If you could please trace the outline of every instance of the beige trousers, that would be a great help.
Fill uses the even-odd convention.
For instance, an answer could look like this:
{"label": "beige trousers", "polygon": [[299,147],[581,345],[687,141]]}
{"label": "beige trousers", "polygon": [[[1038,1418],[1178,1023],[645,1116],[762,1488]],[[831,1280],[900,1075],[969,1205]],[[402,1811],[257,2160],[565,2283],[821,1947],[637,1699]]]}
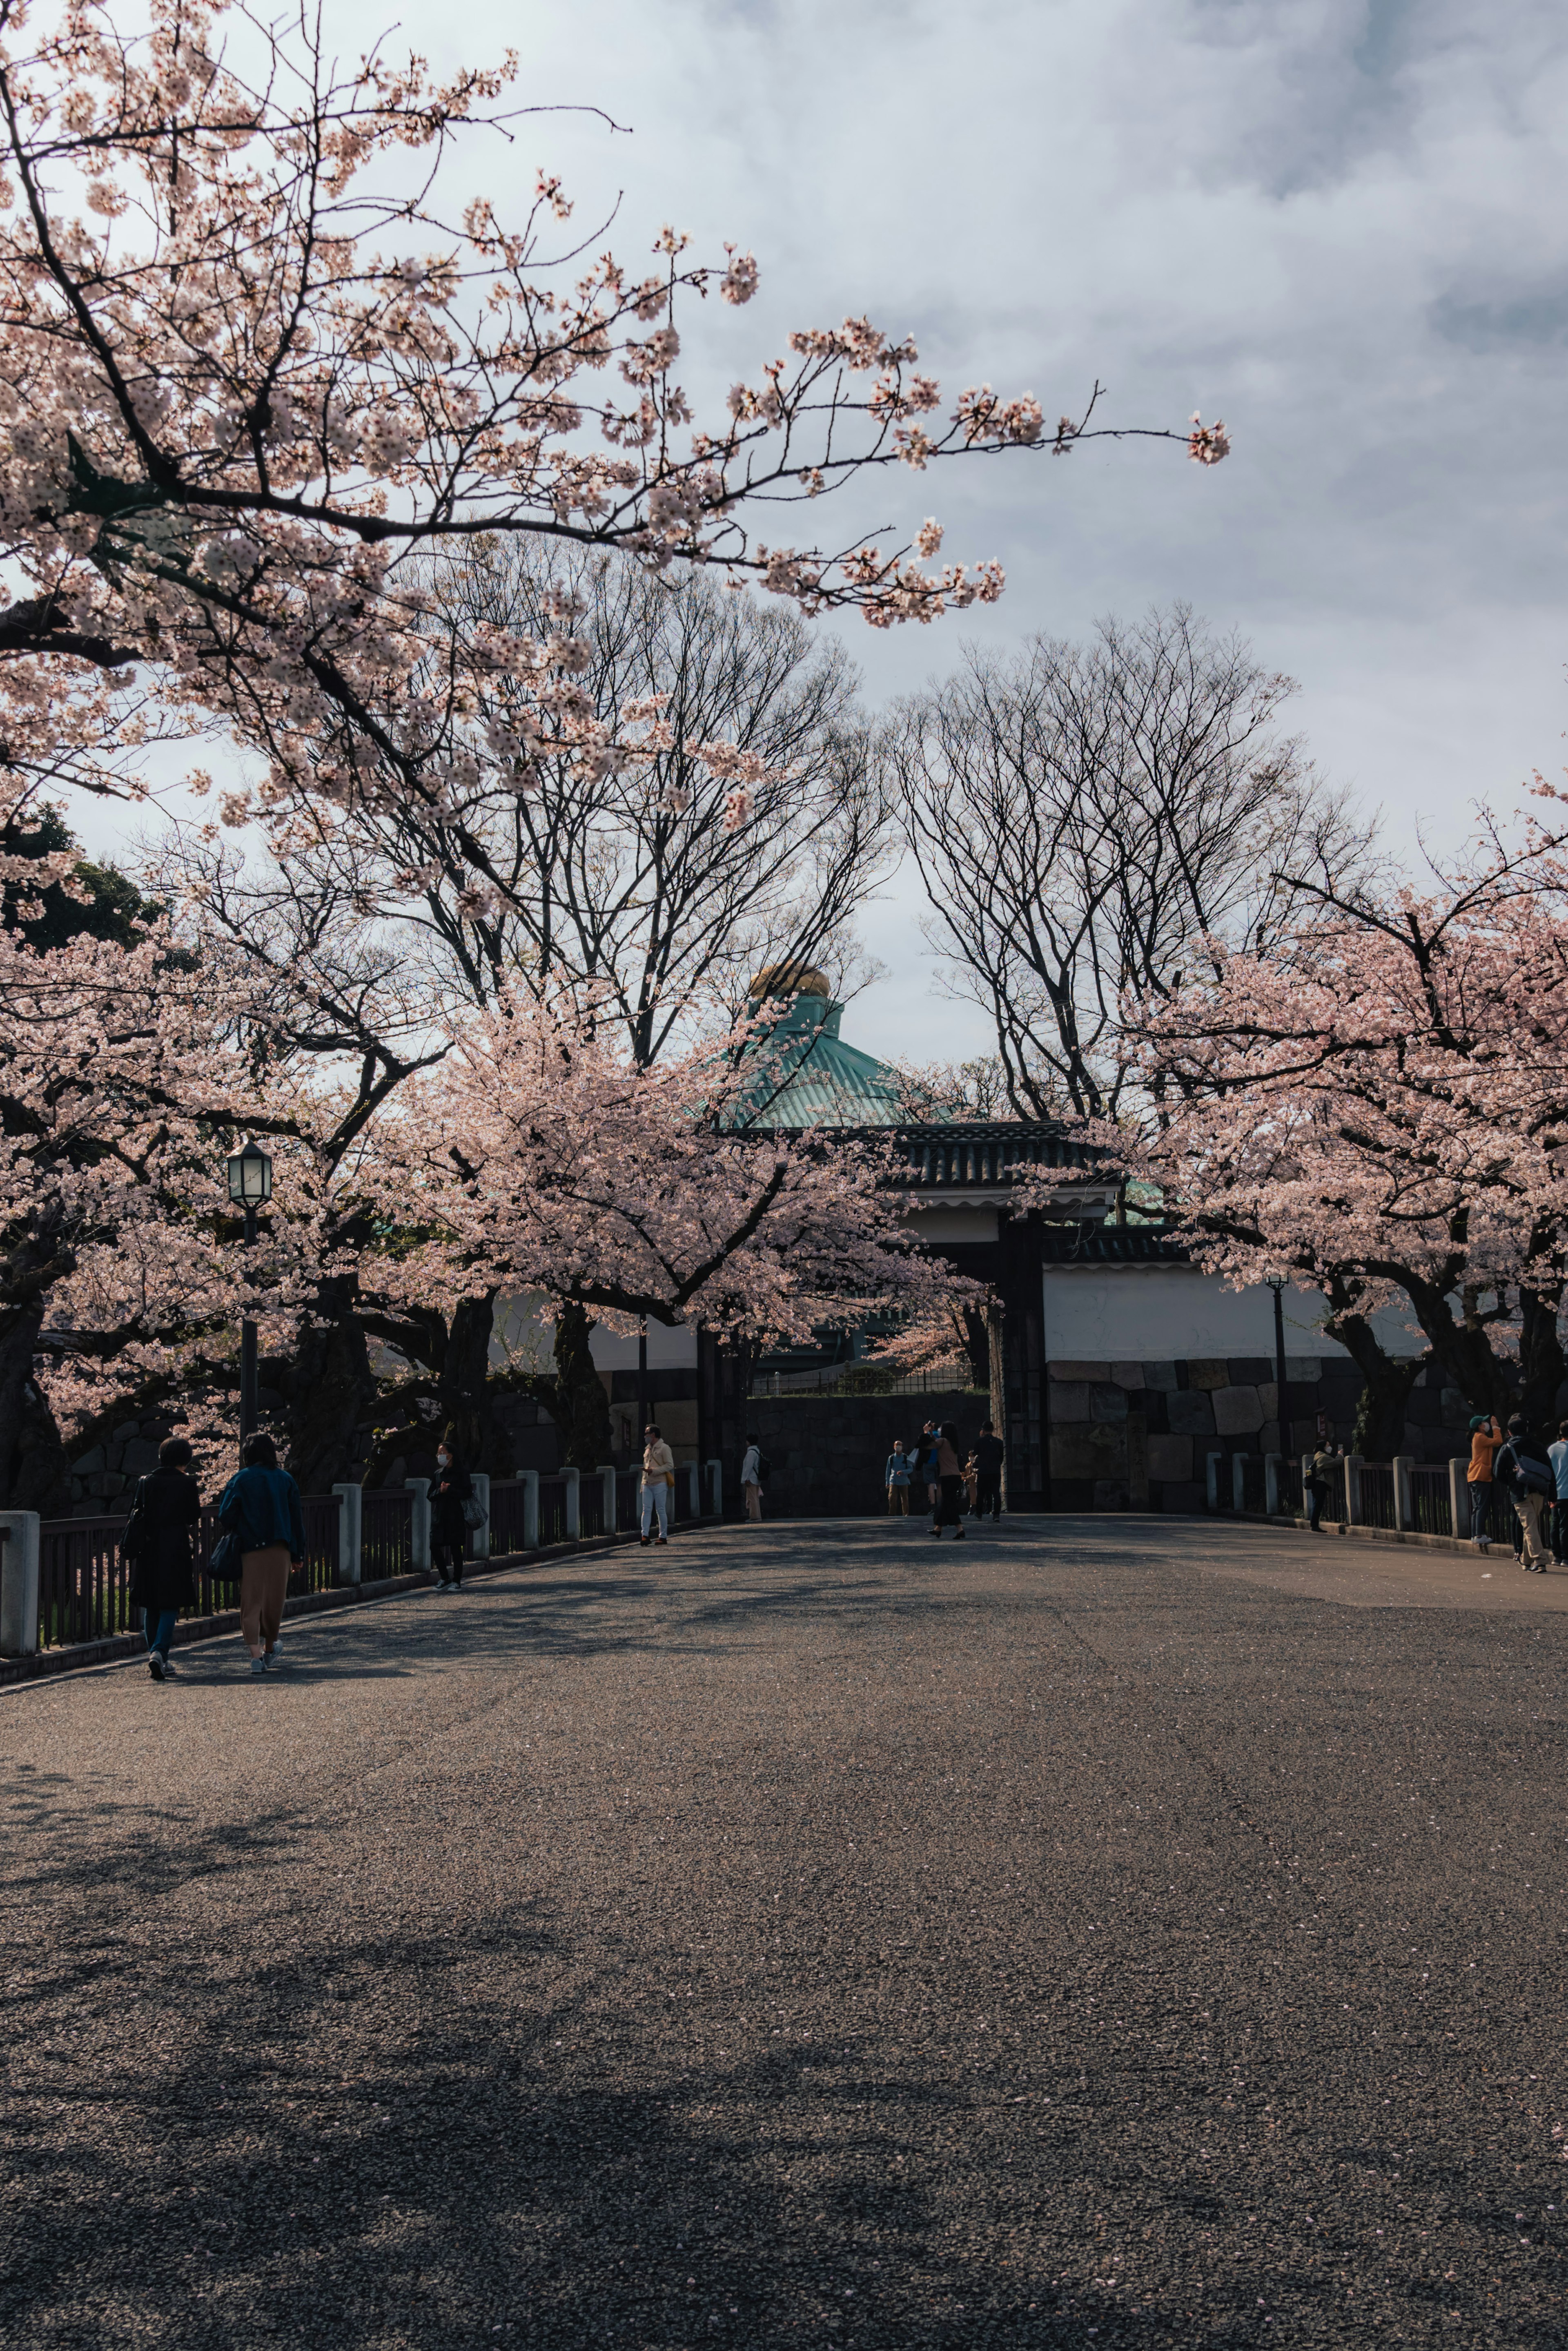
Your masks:
{"label": "beige trousers", "polygon": [[1542,1540],[1543,1498],[1532,1492],[1514,1503],[1523,1533],[1523,1563],[1532,1568],[1551,1566],[1551,1555]]}
{"label": "beige trousers", "polygon": [[742,1488],[746,1507],[746,1513],[749,1520],[761,1522],[762,1518],[761,1497],[761,1486],[754,1482],[746,1482]]}
{"label": "beige trousers", "polygon": [[286,1544],[275,1544],[242,1555],[241,1612],[243,1638],[253,1657],[272,1650],[279,1631],[291,1562],[290,1552]]}

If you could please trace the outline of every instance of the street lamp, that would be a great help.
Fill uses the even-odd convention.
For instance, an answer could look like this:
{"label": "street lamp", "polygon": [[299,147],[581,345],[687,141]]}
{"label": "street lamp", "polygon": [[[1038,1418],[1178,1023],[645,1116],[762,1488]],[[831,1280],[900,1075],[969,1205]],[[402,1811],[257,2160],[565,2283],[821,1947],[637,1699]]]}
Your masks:
{"label": "street lamp", "polygon": [[1267,1278],[1267,1284],[1273,1295],[1273,1321],[1276,1366],[1276,1415],[1279,1429],[1279,1451],[1287,1462],[1290,1458],[1290,1421],[1287,1393],[1282,1304],[1282,1299],[1286,1282],[1283,1277]]}
{"label": "street lamp", "polygon": [[[256,1210],[270,1198],[272,1188],[272,1160],[253,1139],[225,1163],[230,1200],[244,1210],[245,1245],[253,1245],[256,1238]],[[242,1321],[240,1416],[241,1447],[256,1428],[258,1417],[257,1332],[254,1321]]]}

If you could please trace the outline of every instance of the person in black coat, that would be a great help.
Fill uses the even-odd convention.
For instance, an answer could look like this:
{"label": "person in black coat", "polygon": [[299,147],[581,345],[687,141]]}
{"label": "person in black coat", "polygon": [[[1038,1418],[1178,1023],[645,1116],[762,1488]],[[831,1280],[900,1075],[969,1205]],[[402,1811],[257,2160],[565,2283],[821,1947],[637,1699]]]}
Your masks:
{"label": "person in black coat", "polygon": [[132,1566],[130,1601],[142,1609],[151,1676],[161,1682],[172,1669],[170,1654],[178,1611],[195,1603],[192,1534],[199,1523],[201,1505],[198,1485],[187,1472],[193,1457],[188,1442],[173,1437],[160,1446],[159,1468],[140,1482],[134,1510],[143,1531]]}
{"label": "person in black coat", "polygon": [[437,1474],[431,1501],[431,1563],[438,1573],[438,1592],[461,1591],[467,1529],[462,1508],[472,1493],[471,1476],[459,1461],[451,1429],[441,1439],[437,1453]]}

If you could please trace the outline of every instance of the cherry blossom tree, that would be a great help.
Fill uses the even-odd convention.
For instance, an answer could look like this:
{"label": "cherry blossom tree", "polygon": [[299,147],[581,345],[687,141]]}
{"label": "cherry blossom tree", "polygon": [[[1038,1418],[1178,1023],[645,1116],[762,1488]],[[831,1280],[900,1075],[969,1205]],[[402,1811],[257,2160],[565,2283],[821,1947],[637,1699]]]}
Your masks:
{"label": "cherry blossom tree", "polygon": [[1383,1451],[1397,1430],[1410,1370],[1378,1348],[1367,1317],[1387,1304],[1399,1307],[1475,1411],[1502,1410],[1520,1386],[1532,1411],[1551,1413],[1565,1372],[1560,1322],[1568,1278],[1568,862],[1563,834],[1535,823],[1512,845],[1490,822],[1465,866],[1376,897],[1314,888],[1311,913],[1266,955],[1218,955],[1215,976],[1144,1013],[1137,1049],[1139,1081],[1154,1108],[1140,1133],[1102,1122],[1092,1134],[1179,1213],[1199,1259],[1239,1282],[1285,1274],[1320,1289],[1330,1308],[1326,1327],[1350,1348],[1368,1382],[1366,1444]]}
{"label": "cherry blossom tree", "polygon": [[576,1014],[551,1015],[522,993],[465,1020],[444,1060],[406,1087],[373,1139],[387,1209],[426,1238],[390,1250],[379,1276],[388,1299],[469,1295],[480,1269],[493,1283],[580,1305],[623,1329],[645,1319],[673,1326],[698,1322],[728,1339],[803,1340],[823,1323],[879,1311],[928,1311],[973,1289],[913,1244],[888,1157],[867,1144],[766,1128],[766,1024],[750,1023],[728,1039],[642,1068],[597,1025]]}
{"label": "cherry blossom tree", "polygon": [[[496,631],[438,694],[409,699],[429,598],[417,563],[482,538],[627,550],[655,570],[694,561],[816,611],[854,608],[877,627],[995,597],[1002,584],[996,564],[931,566],[942,538],[934,520],[892,546],[758,537],[758,508],[805,506],[867,472],[1018,449],[1067,451],[1105,433],[1089,407],[1049,430],[1036,400],[971,386],[947,408],[910,343],[860,319],[791,335],[786,351],[735,382],[722,413],[699,425],[675,373],[687,309],[710,296],[742,306],[759,281],[749,253],[699,264],[671,229],[630,269],[566,226],[572,203],[546,171],[524,217],[506,225],[479,198],[452,222],[442,206],[455,143],[514,131],[505,99],[515,60],[436,82],[418,57],[396,67],[380,52],[339,74],[306,21],[286,33],[190,0],[155,0],[146,37],[125,40],[97,5],[73,7],[36,33],[19,0],[0,2],[0,530],[20,592],[0,616],[0,668],[15,740],[29,723],[97,789],[125,789],[148,725],[171,710],[235,731],[268,755],[264,800],[395,799],[460,810],[481,768],[524,780],[541,748],[578,757],[589,770],[652,752],[646,715],[605,723],[575,684],[584,656],[567,624],[529,640]],[[525,694],[521,724],[476,727],[472,676],[511,677]],[[1173,438],[1206,465],[1226,454],[1224,428],[1195,424]],[[7,770],[13,794],[28,788],[26,760]]]}

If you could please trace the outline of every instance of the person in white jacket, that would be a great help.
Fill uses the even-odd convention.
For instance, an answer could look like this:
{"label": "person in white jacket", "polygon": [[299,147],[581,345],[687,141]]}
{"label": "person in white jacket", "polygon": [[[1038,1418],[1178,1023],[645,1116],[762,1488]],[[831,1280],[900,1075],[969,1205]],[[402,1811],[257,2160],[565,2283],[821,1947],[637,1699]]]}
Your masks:
{"label": "person in white jacket", "polygon": [[640,1540],[643,1546],[649,1545],[655,1511],[659,1524],[658,1542],[662,1544],[668,1541],[669,1507],[673,1482],[674,1455],[656,1425],[649,1424],[646,1428],[641,1482]]}
{"label": "person in white jacket", "polygon": [[761,1499],[761,1458],[759,1444],[755,1437],[749,1437],[741,1469],[741,1483],[748,1520],[760,1522],[762,1518]]}

